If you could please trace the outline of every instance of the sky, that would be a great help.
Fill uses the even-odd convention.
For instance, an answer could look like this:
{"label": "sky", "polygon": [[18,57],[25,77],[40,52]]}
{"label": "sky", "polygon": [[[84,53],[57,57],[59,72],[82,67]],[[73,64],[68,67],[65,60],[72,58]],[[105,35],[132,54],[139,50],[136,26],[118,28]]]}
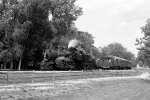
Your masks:
{"label": "sky", "polygon": [[135,46],[136,40],[136,38],[138,38],[142,37],[141,29],[140,28],[146,24],[146,21],[149,17],[150,19],[150,8],[149,3],[150,5],[150,0],[77,0],[76,5],[78,5],[83,8],[83,15],[79,17],[77,21],[76,20],[76,25],[79,30],[88,32],[92,34],[95,38],[94,37],[96,47],[102,47],[114,42],[121,43],[123,46],[136,55],[138,54],[137,46]]}

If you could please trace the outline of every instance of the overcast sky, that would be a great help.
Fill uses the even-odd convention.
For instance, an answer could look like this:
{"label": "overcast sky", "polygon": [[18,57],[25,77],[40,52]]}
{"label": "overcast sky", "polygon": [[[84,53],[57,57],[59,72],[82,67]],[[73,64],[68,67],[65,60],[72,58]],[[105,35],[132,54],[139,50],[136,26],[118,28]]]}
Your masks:
{"label": "overcast sky", "polygon": [[134,53],[135,54],[137,54],[138,51],[136,49],[135,42],[136,44],[135,39],[141,37],[142,35],[140,28],[144,25],[146,20],[149,18],[150,18],[150,8],[149,3],[150,5],[150,0],[77,0],[77,5],[78,5],[83,8],[83,15],[79,17],[79,18],[76,23],[77,26],[79,30],[84,31],[86,31],[92,34],[95,38],[95,44],[97,47],[101,46],[105,46],[110,43],[116,42],[120,43],[130,51]]}

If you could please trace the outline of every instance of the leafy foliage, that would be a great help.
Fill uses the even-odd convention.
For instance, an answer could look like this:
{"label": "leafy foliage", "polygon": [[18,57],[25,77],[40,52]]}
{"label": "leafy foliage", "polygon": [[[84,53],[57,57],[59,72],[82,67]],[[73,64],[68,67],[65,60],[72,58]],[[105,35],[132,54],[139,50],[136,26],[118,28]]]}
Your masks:
{"label": "leafy foliage", "polygon": [[143,37],[138,39],[136,39],[136,45],[140,46],[139,47],[138,49],[139,51],[137,59],[138,63],[140,61],[144,63],[145,66],[150,66],[150,62],[149,64],[150,58],[150,20],[149,18],[146,22],[146,24],[142,27],[141,28],[143,35]]}
{"label": "leafy foliage", "polygon": [[[3,0],[2,5],[0,5],[0,36],[0,41],[2,45],[1,44],[0,56],[1,60],[5,60],[14,61],[14,60],[19,61],[19,62],[21,66],[21,59],[23,64],[22,64],[24,68],[28,68],[28,67],[27,63],[31,61],[35,64],[43,59],[43,53],[44,49],[49,48],[48,44],[55,48],[59,45],[65,44],[65,46],[68,41],[66,37],[72,31],[71,26],[77,19],[82,13],[82,9],[74,4],[76,0],[24,0],[20,1],[16,0]],[[49,20],[49,15],[51,14],[52,16],[52,20]],[[63,41],[63,39],[67,40],[67,41]]]}
{"label": "leafy foliage", "polygon": [[133,55],[131,52],[130,52],[119,43],[112,43],[107,46],[102,48],[101,49],[101,57],[103,57],[107,55],[111,55],[123,58],[125,59],[134,61],[135,59],[134,53]]}
{"label": "leafy foliage", "polygon": [[78,31],[77,35],[76,33],[76,39],[80,41],[81,41],[83,49],[84,48],[86,52],[87,53],[91,53],[92,51],[93,46],[94,42],[94,39],[92,35],[87,32]]}

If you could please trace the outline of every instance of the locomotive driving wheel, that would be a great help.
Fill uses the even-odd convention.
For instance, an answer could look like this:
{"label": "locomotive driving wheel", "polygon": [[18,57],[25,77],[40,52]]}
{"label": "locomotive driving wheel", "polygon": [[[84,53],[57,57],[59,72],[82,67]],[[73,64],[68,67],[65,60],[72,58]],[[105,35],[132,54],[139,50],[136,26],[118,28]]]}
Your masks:
{"label": "locomotive driving wheel", "polygon": [[69,69],[73,69],[75,65],[74,62],[70,61],[66,63],[67,68]]}

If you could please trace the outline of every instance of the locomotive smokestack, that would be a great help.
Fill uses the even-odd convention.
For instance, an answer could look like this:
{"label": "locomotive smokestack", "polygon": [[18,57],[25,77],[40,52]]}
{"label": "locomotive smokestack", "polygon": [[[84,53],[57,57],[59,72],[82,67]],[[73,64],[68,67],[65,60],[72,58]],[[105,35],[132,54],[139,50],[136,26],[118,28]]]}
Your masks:
{"label": "locomotive smokestack", "polygon": [[75,48],[79,45],[79,41],[75,39],[73,39],[69,41],[68,48]]}

